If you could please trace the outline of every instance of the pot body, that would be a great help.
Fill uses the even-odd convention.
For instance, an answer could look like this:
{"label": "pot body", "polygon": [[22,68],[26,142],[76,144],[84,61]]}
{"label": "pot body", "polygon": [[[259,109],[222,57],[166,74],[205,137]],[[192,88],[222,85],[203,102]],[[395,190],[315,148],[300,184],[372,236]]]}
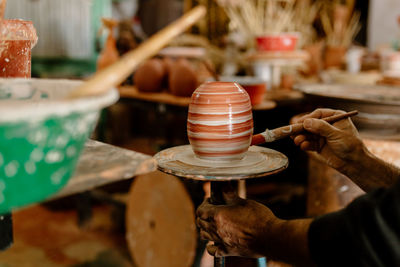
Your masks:
{"label": "pot body", "polygon": [[193,92],[189,109],[187,127],[189,140],[193,150],[197,157],[208,160],[216,160],[223,161],[238,160],[244,157],[250,145],[253,132],[253,127],[252,108],[249,95],[239,84],[230,82],[209,82],[203,84]]}

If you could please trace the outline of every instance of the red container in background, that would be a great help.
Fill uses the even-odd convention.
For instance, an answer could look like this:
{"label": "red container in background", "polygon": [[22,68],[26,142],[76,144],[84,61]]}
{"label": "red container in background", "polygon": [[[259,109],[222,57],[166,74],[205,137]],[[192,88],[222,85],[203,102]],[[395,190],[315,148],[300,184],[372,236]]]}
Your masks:
{"label": "red container in background", "polygon": [[257,46],[257,50],[260,51],[292,51],[296,49],[296,47],[299,36],[297,33],[286,33],[282,34],[275,34],[267,35],[256,37]]}
{"label": "red container in background", "polygon": [[251,104],[254,105],[260,104],[264,100],[266,91],[266,85],[265,83],[249,84],[245,84],[241,83],[242,86],[246,91],[249,95],[251,100]]}
{"label": "red container in background", "polygon": [[15,20],[2,20],[0,23],[0,77],[5,78],[19,77],[26,78],[31,77],[31,50],[37,41],[36,31],[31,21]]}
{"label": "red container in background", "polygon": [[222,76],[219,80],[226,82],[235,82],[239,84],[245,89],[248,94],[250,98],[252,106],[253,105],[261,104],[265,97],[267,89],[267,86],[266,81],[264,81],[256,77],[248,76]]}

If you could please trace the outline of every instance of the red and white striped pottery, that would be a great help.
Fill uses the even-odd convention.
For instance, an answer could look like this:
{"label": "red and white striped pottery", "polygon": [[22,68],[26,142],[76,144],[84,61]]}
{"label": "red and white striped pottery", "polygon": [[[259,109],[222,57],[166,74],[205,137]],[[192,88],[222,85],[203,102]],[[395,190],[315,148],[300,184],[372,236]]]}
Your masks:
{"label": "red and white striped pottery", "polygon": [[249,95],[239,84],[231,82],[209,82],[203,84],[195,90],[192,95],[189,110],[187,125],[188,137],[193,150],[197,157],[208,160],[215,160],[226,161],[242,159],[250,146],[253,130],[252,108]]}

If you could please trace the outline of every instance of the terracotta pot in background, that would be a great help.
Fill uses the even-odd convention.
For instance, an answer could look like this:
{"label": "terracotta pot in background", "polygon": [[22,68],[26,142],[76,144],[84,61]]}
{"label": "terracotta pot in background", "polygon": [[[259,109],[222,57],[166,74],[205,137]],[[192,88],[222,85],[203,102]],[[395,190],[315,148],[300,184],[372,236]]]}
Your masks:
{"label": "terracotta pot in background", "polygon": [[337,46],[327,46],[325,50],[324,63],[324,67],[325,69],[332,68],[341,68],[342,64],[344,63],[344,59],[347,51],[347,47]]}
{"label": "terracotta pot in background", "polygon": [[35,28],[34,27],[32,21],[14,20],[0,20],[0,64],[1,68],[0,75],[1,78],[31,78],[31,50],[36,43],[38,39]]}
{"label": "terracotta pot in background", "polygon": [[312,44],[306,45],[303,49],[310,55],[309,59],[306,63],[308,67],[308,68],[305,72],[305,74],[311,76],[316,75],[322,70],[323,64],[323,49],[324,43],[322,42],[318,42]]}
{"label": "terracotta pot in background", "polygon": [[256,105],[262,103],[265,97],[266,91],[266,84],[264,83],[258,83],[256,84],[241,84],[242,86],[246,91],[249,94],[251,102],[252,105]]}
{"label": "terracotta pot in background", "polygon": [[118,25],[117,21],[111,19],[107,19],[103,18],[102,21],[105,26],[109,31],[105,44],[97,60],[97,70],[101,70],[104,69],[109,66],[118,61],[120,57],[118,49],[117,50],[116,40],[113,35],[113,29]]}
{"label": "terracotta pot in background", "polygon": [[134,82],[140,92],[158,92],[162,90],[162,84],[164,77],[166,73],[166,69],[163,60],[154,58],[147,61],[140,66],[135,73],[134,78]]}
{"label": "terracotta pot in background", "polygon": [[198,79],[197,74],[194,68],[187,59],[182,58],[178,60],[170,67],[169,74],[169,90],[173,95],[187,97],[191,96],[196,89],[198,85]]}

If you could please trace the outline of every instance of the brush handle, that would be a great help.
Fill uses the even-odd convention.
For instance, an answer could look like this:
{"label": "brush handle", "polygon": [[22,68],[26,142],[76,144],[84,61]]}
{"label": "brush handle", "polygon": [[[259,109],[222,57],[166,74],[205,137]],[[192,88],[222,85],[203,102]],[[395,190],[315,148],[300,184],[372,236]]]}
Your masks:
{"label": "brush handle", "polygon": [[[257,145],[268,142],[272,142],[278,140],[294,135],[298,135],[305,131],[302,123],[298,123],[289,125],[278,128],[271,130],[267,130],[266,132],[259,134],[253,136],[252,140],[251,145]],[[357,110],[342,114],[340,114],[328,117],[321,119],[331,124],[344,119],[357,115],[358,111]]]}
{"label": "brush handle", "polygon": [[125,80],[135,69],[135,68],[145,60],[153,56],[173,39],[194,24],[206,14],[206,10],[204,6],[197,6],[173,23],[154,35],[138,47],[124,55],[120,60],[107,68],[97,73],[91,78],[69,94],[68,98],[74,98],[97,95],[103,94],[111,88],[116,86]]}

